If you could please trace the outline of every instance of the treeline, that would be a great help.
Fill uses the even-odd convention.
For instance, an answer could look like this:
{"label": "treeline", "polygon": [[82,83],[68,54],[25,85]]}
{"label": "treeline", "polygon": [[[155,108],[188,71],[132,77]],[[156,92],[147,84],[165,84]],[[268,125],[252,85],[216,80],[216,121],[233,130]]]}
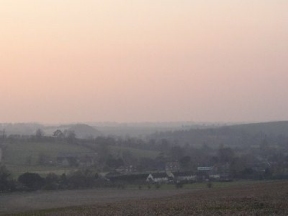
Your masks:
{"label": "treeline", "polygon": [[43,190],[56,190],[79,189],[101,187],[116,187],[108,181],[104,179],[99,177],[98,173],[94,172],[89,169],[84,169],[75,171],[68,174],[57,175],[54,173],[50,173],[43,177],[37,173],[33,173],[27,172],[20,175],[17,179],[13,179],[9,171],[4,165],[0,165],[0,192],[26,191],[33,191],[42,189]]}

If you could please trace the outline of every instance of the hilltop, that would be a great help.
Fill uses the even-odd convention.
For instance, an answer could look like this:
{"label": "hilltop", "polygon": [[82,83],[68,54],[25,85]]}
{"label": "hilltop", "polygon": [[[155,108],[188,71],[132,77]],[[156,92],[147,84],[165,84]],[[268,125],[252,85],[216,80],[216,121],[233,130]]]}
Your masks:
{"label": "hilltop", "polygon": [[176,142],[178,144],[183,145],[188,143],[196,146],[203,145],[208,145],[211,147],[218,147],[219,145],[234,146],[245,146],[258,145],[264,140],[276,141],[279,142],[286,137],[288,137],[288,121],[281,121],[277,122],[273,122],[255,123],[234,125],[214,127],[201,129],[201,128],[196,129],[194,128],[189,129],[157,133],[154,134],[150,137],[157,140],[165,139]]}

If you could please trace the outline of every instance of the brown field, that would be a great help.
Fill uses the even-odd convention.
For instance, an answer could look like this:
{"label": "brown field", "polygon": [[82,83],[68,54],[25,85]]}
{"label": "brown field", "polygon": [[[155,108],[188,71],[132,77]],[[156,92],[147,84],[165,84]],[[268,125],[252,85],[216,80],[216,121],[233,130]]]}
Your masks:
{"label": "brown field", "polygon": [[14,212],[17,215],[99,215],[107,216],[112,215],[121,215],[125,216],[130,215],[191,215],[288,215],[288,181],[276,181],[272,182],[258,182],[246,184],[234,184],[227,187],[202,188],[159,190],[138,190],[134,189],[116,190],[109,190],[107,189],[52,192],[41,192],[21,194],[3,195],[0,196],[0,211],[3,215]]}

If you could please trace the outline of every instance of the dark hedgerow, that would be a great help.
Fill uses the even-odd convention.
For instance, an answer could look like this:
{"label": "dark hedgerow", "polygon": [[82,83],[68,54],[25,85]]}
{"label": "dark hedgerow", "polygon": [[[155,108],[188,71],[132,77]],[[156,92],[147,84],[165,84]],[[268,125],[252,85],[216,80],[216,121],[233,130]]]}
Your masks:
{"label": "dark hedgerow", "polygon": [[27,172],[19,176],[18,181],[26,187],[27,187],[28,190],[37,190],[42,188],[45,184],[45,179],[40,176],[40,175],[36,173],[31,173]]}

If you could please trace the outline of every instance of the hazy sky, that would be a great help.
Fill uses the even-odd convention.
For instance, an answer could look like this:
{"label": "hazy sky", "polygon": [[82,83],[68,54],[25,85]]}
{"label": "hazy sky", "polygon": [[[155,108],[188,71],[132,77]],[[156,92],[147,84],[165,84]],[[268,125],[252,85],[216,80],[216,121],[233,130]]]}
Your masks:
{"label": "hazy sky", "polygon": [[147,121],[255,121],[288,120],[288,0],[123,0],[0,0],[0,122],[41,122],[52,123],[106,121],[132,122]]}

